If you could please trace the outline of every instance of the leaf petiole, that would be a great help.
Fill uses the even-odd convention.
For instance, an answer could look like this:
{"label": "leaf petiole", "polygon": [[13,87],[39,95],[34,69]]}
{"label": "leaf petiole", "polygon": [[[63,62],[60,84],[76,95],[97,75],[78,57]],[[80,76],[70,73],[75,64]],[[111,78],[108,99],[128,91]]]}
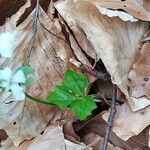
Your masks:
{"label": "leaf petiole", "polygon": [[29,97],[29,99],[34,101],[40,103],[48,105],[53,105],[47,101],[41,100],[34,97],[26,93],[25,94],[28,99]]}

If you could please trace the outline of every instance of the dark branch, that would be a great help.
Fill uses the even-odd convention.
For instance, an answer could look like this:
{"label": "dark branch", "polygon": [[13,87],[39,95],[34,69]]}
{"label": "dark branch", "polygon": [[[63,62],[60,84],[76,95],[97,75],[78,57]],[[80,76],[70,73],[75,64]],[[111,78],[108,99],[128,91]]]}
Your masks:
{"label": "dark branch", "polygon": [[110,78],[109,74],[108,73],[99,71],[95,69],[93,69],[86,65],[82,64],[81,63],[80,68],[82,71],[87,73],[97,78],[97,79],[101,79],[106,80]]}
{"label": "dark branch", "polygon": [[108,119],[106,128],[105,133],[104,142],[103,140],[102,150],[106,150],[107,148],[109,137],[110,132],[112,127],[114,118],[116,111],[116,101],[117,91],[117,87],[114,83],[113,85],[113,87],[112,100],[111,104],[110,113]]}

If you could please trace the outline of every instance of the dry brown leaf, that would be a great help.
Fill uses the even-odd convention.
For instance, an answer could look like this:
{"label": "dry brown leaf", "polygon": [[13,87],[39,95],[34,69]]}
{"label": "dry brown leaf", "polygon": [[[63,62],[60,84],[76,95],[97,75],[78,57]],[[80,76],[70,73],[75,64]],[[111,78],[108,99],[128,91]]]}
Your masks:
{"label": "dry brown leaf", "polygon": [[[39,98],[43,98],[47,96],[53,86],[61,82],[63,74],[69,66],[69,58],[74,56],[73,55],[69,46],[66,42],[63,35],[62,35],[58,21],[52,22],[42,9],[40,7],[40,16],[37,28],[37,35],[35,39],[34,46],[31,53],[30,60],[30,66],[34,68],[35,70],[34,76],[35,80],[34,84],[27,89],[27,93],[31,95]],[[19,102],[15,102],[9,93],[1,93],[0,106],[0,129],[4,129],[7,133],[10,138],[12,139],[16,146],[26,139],[28,140],[36,136],[44,130],[48,123],[56,120],[61,118],[61,112],[57,107],[38,104],[29,100]],[[24,63],[26,56],[28,56],[30,47],[30,43],[32,36],[32,29],[33,11],[23,23],[16,27],[17,22],[20,17],[24,12],[26,8],[30,6],[30,1],[28,0],[26,4],[2,26],[0,28],[0,32],[9,31],[15,32],[14,56],[11,60],[4,58],[0,60],[1,67],[9,66],[14,69]],[[47,30],[44,29],[47,28]]]}
{"label": "dry brown leaf", "polygon": [[[132,69],[129,74],[130,84],[131,82],[130,89],[130,96],[137,98],[142,97],[148,97],[146,98],[150,99],[150,56],[149,58],[150,54],[150,42],[146,42],[142,47],[141,52],[141,56],[137,62],[133,65],[133,69]],[[150,102],[149,103],[150,105]]]}
{"label": "dry brown leaf", "polygon": [[[9,18],[19,10],[19,8],[23,6],[27,0],[0,0],[0,25],[1,25],[5,23],[5,19],[8,18]],[[35,7],[37,0],[31,0],[31,4],[30,8],[29,8],[26,10],[24,16],[23,14],[23,19],[21,16],[21,20],[24,20],[32,11]],[[42,8],[46,11],[48,8],[49,4],[51,0],[39,0]]]}
{"label": "dry brown leaf", "polygon": [[[87,145],[93,148],[93,150],[100,150],[102,147],[103,141],[103,137],[102,137],[97,134],[93,132],[90,133],[84,136],[86,137],[83,137],[83,142]],[[121,148],[117,147],[116,147],[113,145],[109,143],[108,142],[107,150],[123,150]]]}
{"label": "dry brown leaf", "polygon": [[[149,127],[148,127],[142,131],[139,135],[131,137],[129,140],[125,141],[124,141],[120,138],[112,131],[110,131],[110,134],[109,139],[110,143],[111,143],[117,147],[119,147],[125,150],[143,149],[148,147],[148,135]],[[84,137],[92,132],[94,132],[97,136],[97,134],[101,136],[102,137],[104,137],[105,133],[106,123],[102,118],[102,115],[105,113],[103,112],[102,112],[87,122],[83,125],[84,121],[83,123],[79,123],[74,126],[75,130],[79,133],[82,140],[83,140]],[[136,123],[135,127],[135,129],[137,125]]]}
{"label": "dry brown leaf", "polygon": [[66,139],[75,143],[79,144],[80,142],[80,138],[75,132],[73,126],[73,119],[71,120],[66,122],[63,127],[63,132]]}
{"label": "dry brown leaf", "polygon": [[17,147],[14,146],[12,140],[8,138],[7,140],[2,142],[2,146],[1,149],[4,150],[35,150],[35,149],[42,150],[54,149],[55,150],[65,150],[65,143],[64,136],[62,132],[62,127],[58,126],[60,125],[53,124],[55,125],[52,125],[46,128],[43,134],[38,136],[37,137],[30,141],[26,141]]}
{"label": "dry brown leaf", "polygon": [[[97,59],[97,55],[95,50],[93,49],[92,45],[87,38],[83,30],[76,24],[75,25],[69,24],[71,30],[72,30],[75,37],[78,43],[82,49],[87,55],[96,60]],[[85,61],[82,61],[82,63],[87,64]],[[77,58],[79,55],[80,54],[77,54]]]}
{"label": "dry brown leaf", "polygon": [[[37,136],[37,137],[30,141],[26,141],[22,143],[22,144],[17,147],[14,146],[12,141],[9,137],[7,140],[3,141],[2,140],[2,145],[1,150],[34,150],[36,149],[41,150],[50,150],[48,149],[57,150],[83,150],[85,148],[85,144],[84,143],[76,144],[64,139],[64,136],[62,130],[62,126],[61,126],[54,124],[52,125],[47,127],[44,132],[40,135]],[[90,148],[89,150],[91,150]]]}
{"label": "dry brown leaf", "polygon": [[107,15],[109,17],[116,17],[117,16],[124,21],[126,21],[135,22],[139,20],[135,18],[129,14],[123,11],[117,10],[111,10],[106,8],[98,7],[99,11],[104,15]]}
{"label": "dry brown leaf", "polygon": [[145,107],[149,105],[149,100],[143,97],[139,99],[134,98],[129,96],[128,89],[128,74],[132,67],[132,66],[136,61],[139,53],[137,47],[139,41],[144,34],[148,28],[148,23],[144,22],[139,22],[135,23],[125,22],[116,17],[115,18],[111,18],[102,15],[94,5],[88,2],[83,1],[79,1],[75,3],[72,0],[56,3],[55,6],[59,12],[64,18],[68,24],[74,24],[77,22],[79,26],[83,29],[87,37],[92,44],[97,53],[99,59],[101,58],[106,68],[111,75],[113,81],[118,85],[121,90],[126,96],[131,107],[134,112]]}
{"label": "dry brown leaf", "polygon": [[[86,147],[84,143],[76,144],[67,140],[65,140],[66,148],[65,150],[84,150]],[[89,147],[85,150],[93,150],[93,149]]]}
{"label": "dry brown leaf", "polygon": [[143,0],[143,5],[146,10],[150,12],[150,4],[149,0]]}
{"label": "dry brown leaf", "polygon": [[[112,130],[117,136],[126,141],[131,137],[137,135],[148,126],[150,125],[150,106],[149,106],[142,110],[140,110],[136,112],[132,112],[128,104],[124,103],[121,107],[118,108],[116,113],[115,116],[113,124]],[[105,121],[107,121],[109,113],[110,112],[107,112],[102,116]]]}
{"label": "dry brown leaf", "polygon": [[[82,50],[83,45],[85,48],[86,46],[86,50],[84,51],[88,50],[89,52],[89,49],[92,49],[90,44],[85,37],[82,39],[84,41],[85,45],[83,44],[79,44],[75,41],[80,41],[81,43],[80,39],[81,38],[76,36],[74,37],[70,32],[67,26],[66,25],[65,23],[64,25],[64,21],[60,19],[61,21],[61,22],[65,28],[63,28],[64,34],[66,38],[66,39],[69,43],[72,49],[74,54],[79,61],[91,67],[91,64],[87,58],[84,54]],[[91,77],[89,76],[89,78],[93,78]]]}
{"label": "dry brown leaf", "polygon": [[[108,1],[102,0],[84,0],[92,3],[96,6],[99,7],[101,7],[113,9],[121,9],[135,17],[142,20],[149,21],[150,21],[150,12],[144,8],[145,4],[144,6],[144,1],[142,0],[106,0]],[[150,3],[150,2],[146,2],[149,3]]]}

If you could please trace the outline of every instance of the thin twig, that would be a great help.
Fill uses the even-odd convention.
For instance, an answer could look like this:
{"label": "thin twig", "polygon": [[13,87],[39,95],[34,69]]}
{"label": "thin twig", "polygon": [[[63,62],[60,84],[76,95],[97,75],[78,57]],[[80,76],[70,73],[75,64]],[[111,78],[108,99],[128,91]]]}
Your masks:
{"label": "thin twig", "polygon": [[104,141],[103,140],[102,150],[106,150],[107,148],[109,137],[110,132],[112,127],[114,118],[116,111],[116,101],[117,91],[117,87],[114,83],[113,85],[113,87],[112,100],[111,105],[110,112],[107,123],[107,128],[106,126]]}
{"label": "thin twig", "polygon": [[98,79],[107,80],[111,77],[110,76],[107,72],[102,72],[92,68],[87,65],[84,64],[80,62],[73,58],[69,58],[71,59],[69,61],[76,66],[82,71],[87,73],[97,78]]}
{"label": "thin twig", "polygon": [[37,0],[35,11],[33,15],[32,30],[32,36],[30,42],[29,52],[26,57],[24,62],[24,64],[27,59],[27,63],[29,66],[31,53],[32,52],[33,46],[35,39],[37,31],[37,26],[39,15],[40,5],[39,4],[39,0]]}
{"label": "thin twig", "polygon": [[82,64],[81,63],[80,68],[83,72],[86,72],[91,75],[97,78],[98,79],[106,80],[110,78],[109,77],[108,73],[99,71],[95,69],[93,69],[88,66],[84,64]]}

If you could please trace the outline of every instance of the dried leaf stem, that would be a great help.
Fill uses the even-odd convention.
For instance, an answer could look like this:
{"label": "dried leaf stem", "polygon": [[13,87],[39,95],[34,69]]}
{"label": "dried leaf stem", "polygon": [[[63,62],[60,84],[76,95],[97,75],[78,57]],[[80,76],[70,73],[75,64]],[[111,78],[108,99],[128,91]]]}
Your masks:
{"label": "dried leaf stem", "polygon": [[27,61],[28,66],[30,62],[30,57],[32,52],[33,46],[35,39],[37,31],[37,26],[39,15],[40,5],[39,4],[39,0],[37,0],[36,7],[34,11],[35,11],[33,15],[32,28],[32,36],[30,42],[29,52],[26,58],[25,59],[24,63]]}
{"label": "dried leaf stem", "polygon": [[106,150],[107,148],[109,137],[110,131],[112,127],[114,118],[116,111],[116,101],[117,91],[117,87],[114,83],[113,85],[112,100],[111,104],[110,113],[108,119],[106,128],[105,133],[104,142],[103,140],[102,150]]}

